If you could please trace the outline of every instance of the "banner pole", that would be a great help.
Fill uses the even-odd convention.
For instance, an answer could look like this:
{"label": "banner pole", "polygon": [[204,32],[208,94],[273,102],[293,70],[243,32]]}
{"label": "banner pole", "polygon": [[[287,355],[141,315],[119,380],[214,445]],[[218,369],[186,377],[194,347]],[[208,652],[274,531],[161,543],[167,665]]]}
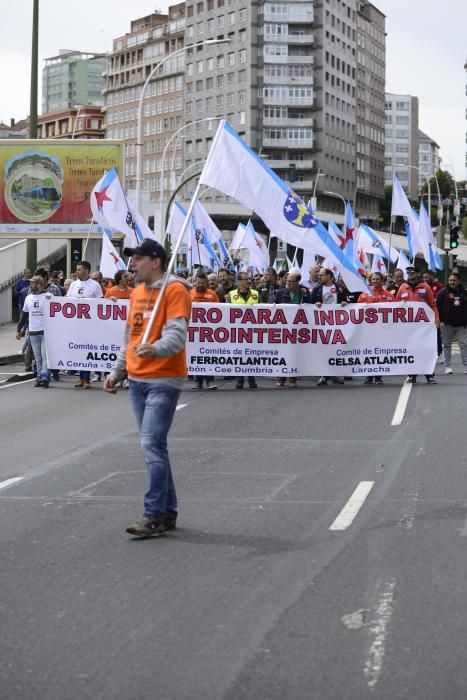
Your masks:
{"label": "banner pole", "polygon": [[199,195],[201,184],[199,181],[189,206],[186,217],[175,245],[166,271],[163,280],[161,288],[147,325],[146,329],[141,342],[144,344],[148,342],[148,339],[158,311],[161,305],[162,299],[166,289],[170,275],[172,274],[175,264],[178,251],[181,245],[192,216],[193,209]]}

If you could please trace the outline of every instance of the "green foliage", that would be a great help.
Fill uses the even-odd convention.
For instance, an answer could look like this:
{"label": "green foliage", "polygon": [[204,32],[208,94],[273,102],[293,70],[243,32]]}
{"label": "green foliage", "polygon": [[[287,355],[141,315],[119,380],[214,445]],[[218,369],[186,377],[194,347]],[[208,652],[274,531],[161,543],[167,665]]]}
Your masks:
{"label": "green foliage", "polygon": [[462,220],[462,233],[465,240],[467,240],[467,216],[464,216]]}

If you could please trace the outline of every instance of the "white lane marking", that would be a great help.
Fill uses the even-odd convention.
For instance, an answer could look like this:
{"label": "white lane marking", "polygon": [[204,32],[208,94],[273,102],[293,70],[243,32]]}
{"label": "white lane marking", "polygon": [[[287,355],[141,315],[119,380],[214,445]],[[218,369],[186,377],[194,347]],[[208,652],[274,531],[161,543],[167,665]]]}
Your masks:
{"label": "white lane marking", "polygon": [[177,411],[186,407],[188,405],[186,404],[180,404],[178,405],[177,405],[176,409]]}
{"label": "white lane marking", "polygon": [[374,485],[375,481],[361,481],[354,491],[344,507],[331,525],[329,529],[335,531],[341,531],[347,529],[351,524],[357,515]]}
{"label": "white lane marking", "polygon": [[411,384],[405,383],[402,387],[393,417],[391,422],[391,426],[399,426],[403,421],[407,405],[413,385]]}
{"label": "white lane marking", "polygon": [[364,675],[368,685],[371,689],[375,687],[378,682],[383,666],[388,628],[392,616],[393,608],[394,591],[396,583],[396,580],[391,580],[386,583],[384,591],[379,600],[375,618],[371,623],[370,632],[373,636],[373,640],[370,647],[367,660],[364,669]]}
{"label": "white lane marking", "polygon": [[14,477],[16,478],[11,478],[6,480],[2,482],[0,482],[0,490],[4,489],[24,479],[24,477]]}
{"label": "white lane marking", "polygon": [[16,386],[20,386],[30,382],[35,381],[35,376],[31,379],[7,384],[4,386],[0,386],[0,390],[10,388]]}

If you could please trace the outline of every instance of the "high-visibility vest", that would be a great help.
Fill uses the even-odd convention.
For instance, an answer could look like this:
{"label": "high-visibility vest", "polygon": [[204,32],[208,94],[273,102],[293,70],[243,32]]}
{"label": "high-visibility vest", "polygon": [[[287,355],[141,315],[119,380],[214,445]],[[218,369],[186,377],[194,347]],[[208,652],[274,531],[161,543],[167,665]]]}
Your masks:
{"label": "high-visibility vest", "polygon": [[226,296],[224,300],[228,303],[235,304],[249,304],[251,305],[259,303],[259,293],[255,290],[250,290],[250,295],[247,301],[239,294],[238,289],[230,291]]}

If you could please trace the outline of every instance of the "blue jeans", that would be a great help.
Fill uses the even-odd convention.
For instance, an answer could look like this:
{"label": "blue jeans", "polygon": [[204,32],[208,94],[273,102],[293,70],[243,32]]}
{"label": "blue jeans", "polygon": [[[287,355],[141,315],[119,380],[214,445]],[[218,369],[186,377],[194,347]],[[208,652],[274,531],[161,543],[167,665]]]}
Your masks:
{"label": "blue jeans", "polygon": [[80,370],[79,375],[80,380],[90,381],[90,377],[91,375],[90,371],[81,371]]}
{"label": "blue jeans", "polygon": [[36,367],[37,379],[43,381],[49,381],[49,374],[47,366],[45,339],[44,333],[40,335],[30,335],[29,337],[36,362]]}
{"label": "blue jeans", "polygon": [[141,445],[148,471],[148,489],[144,498],[144,514],[162,519],[166,516],[171,517],[177,517],[177,497],[168,454],[167,437],[175,412],[180,391],[164,385],[157,385],[129,380],[130,395],[140,434]]}

